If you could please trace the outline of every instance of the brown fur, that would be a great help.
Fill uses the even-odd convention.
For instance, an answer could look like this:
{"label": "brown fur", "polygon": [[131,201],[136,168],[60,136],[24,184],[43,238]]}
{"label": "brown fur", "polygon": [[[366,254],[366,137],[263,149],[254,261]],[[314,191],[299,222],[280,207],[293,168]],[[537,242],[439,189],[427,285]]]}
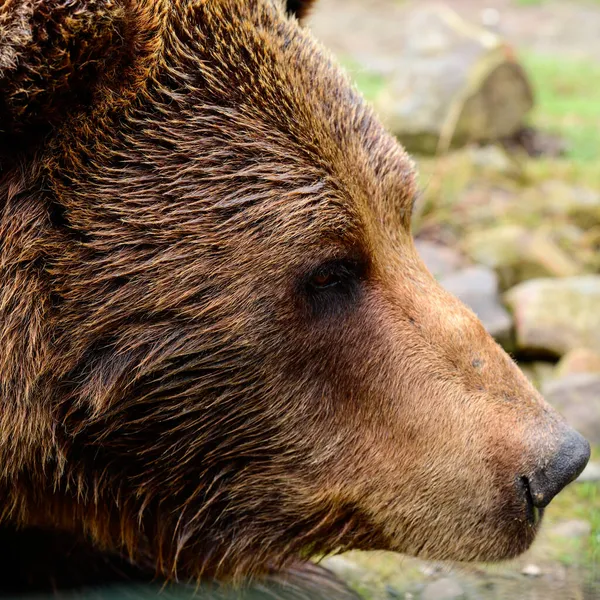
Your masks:
{"label": "brown fur", "polygon": [[[538,528],[527,521],[525,502],[515,482],[555,449],[562,424],[468,309],[438,286],[416,255],[409,229],[415,186],[412,162],[377,120],[331,58],[276,0],[9,0],[0,6],[0,161],[0,403],[1,518],[6,527],[41,528],[87,541],[102,552],[117,554],[167,579],[236,578],[259,575],[311,555],[353,548],[396,550],[435,559],[490,560],[514,556],[529,546]],[[311,272],[334,261],[351,265],[350,289],[310,295]]]}

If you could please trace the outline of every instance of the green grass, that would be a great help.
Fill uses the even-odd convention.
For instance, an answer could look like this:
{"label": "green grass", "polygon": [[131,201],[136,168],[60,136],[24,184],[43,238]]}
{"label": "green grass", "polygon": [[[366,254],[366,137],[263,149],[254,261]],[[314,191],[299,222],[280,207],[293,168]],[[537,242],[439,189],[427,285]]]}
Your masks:
{"label": "green grass", "polygon": [[592,161],[600,159],[600,64],[590,61],[575,60],[559,57],[525,53],[522,57],[523,63],[532,81],[536,96],[536,105],[532,117],[533,123],[541,129],[552,131],[564,137],[569,145],[568,153],[566,158],[575,161]]}

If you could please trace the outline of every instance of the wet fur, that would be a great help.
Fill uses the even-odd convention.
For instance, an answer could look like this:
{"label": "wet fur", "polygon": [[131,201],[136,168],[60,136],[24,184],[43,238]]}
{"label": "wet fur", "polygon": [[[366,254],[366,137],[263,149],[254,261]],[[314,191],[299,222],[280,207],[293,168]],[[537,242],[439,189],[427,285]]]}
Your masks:
{"label": "wet fur", "polygon": [[[534,467],[542,451],[553,448],[558,420],[469,310],[438,287],[415,254],[408,227],[415,188],[412,162],[383,128],[325,50],[274,0],[121,0],[34,2],[10,0],[0,10],[5,35],[0,46],[0,282],[0,470],[0,518],[7,528],[54,531],[169,580],[240,580],[268,574],[309,556],[352,548],[397,550],[434,558],[493,559],[516,555],[535,538],[514,479]],[[341,259],[362,265],[355,293],[316,302],[306,295],[306,278],[321,264]]]}

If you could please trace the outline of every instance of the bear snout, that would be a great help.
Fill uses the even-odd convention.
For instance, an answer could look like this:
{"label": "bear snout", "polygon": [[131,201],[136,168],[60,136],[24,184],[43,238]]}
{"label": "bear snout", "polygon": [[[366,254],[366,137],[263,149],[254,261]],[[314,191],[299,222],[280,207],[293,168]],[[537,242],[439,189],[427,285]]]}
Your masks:
{"label": "bear snout", "polygon": [[588,441],[576,431],[569,428],[563,435],[558,451],[554,452],[542,460],[536,470],[525,478],[525,484],[528,489],[528,500],[536,509],[544,509],[560,491],[579,476],[589,461],[590,455],[590,446]]}

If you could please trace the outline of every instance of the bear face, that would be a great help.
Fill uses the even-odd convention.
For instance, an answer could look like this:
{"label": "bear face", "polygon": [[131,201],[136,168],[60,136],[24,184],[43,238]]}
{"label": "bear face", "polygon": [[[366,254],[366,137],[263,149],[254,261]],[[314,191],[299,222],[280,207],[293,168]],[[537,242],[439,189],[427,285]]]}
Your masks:
{"label": "bear face", "polygon": [[[14,2],[0,9],[8,34],[1,47],[0,218],[0,337],[6,350],[0,359],[3,522],[22,527],[41,527],[85,537],[100,549],[125,555],[168,578],[231,578],[256,575],[300,557],[352,548],[393,550],[434,559],[493,560],[511,557],[525,550],[535,538],[544,504],[585,466],[590,449],[543,400],[470,311],[438,286],[414,251],[409,221],[415,194],[415,169],[405,152],[385,130],[333,60],[276,0]],[[303,15],[308,3],[291,7]]]}

